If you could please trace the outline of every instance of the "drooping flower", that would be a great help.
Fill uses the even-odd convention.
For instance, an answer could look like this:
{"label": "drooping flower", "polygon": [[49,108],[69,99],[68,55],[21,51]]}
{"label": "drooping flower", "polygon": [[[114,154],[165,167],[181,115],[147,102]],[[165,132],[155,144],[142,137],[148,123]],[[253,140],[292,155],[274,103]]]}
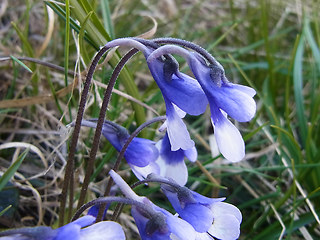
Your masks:
{"label": "drooping flower", "polygon": [[112,170],[109,173],[110,175],[126,197],[136,201],[140,205],[132,205],[131,213],[134,218],[140,234],[141,240],[166,240],[170,239],[179,240],[194,240],[196,234],[194,229],[189,223],[178,217],[173,215],[167,211],[154,205],[150,200],[145,197],[141,197],[135,194],[135,193],[119,175]]}
{"label": "drooping flower", "polygon": [[[227,119],[227,115],[240,122],[246,122],[252,119],[256,110],[256,105],[253,97],[256,93],[254,89],[244,86],[230,83],[226,78],[223,67],[217,62],[211,65],[208,65],[204,58],[199,54],[174,45],[165,45],[152,52],[147,60],[150,64],[163,55],[176,53],[185,57],[192,72],[204,91],[210,106],[212,123],[214,127],[215,135],[219,149],[223,156],[230,161],[235,162],[242,160],[245,154],[244,142],[238,129]],[[181,72],[177,72],[178,77]]]}
{"label": "drooping flower", "polygon": [[218,66],[208,66],[200,56],[194,53],[191,53],[188,62],[191,69],[204,90],[209,101],[212,123],[214,127],[215,135],[219,149],[226,159],[235,162],[242,160],[244,158],[245,152],[244,142],[238,129],[227,119],[226,115],[227,115],[240,122],[246,122],[251,120],[255,114],[256,110],[256,104],[253,98],[256,92],[252,88],[236,84],[230,83],[226,78],[224,71]]}
{"label": "drooping flower", "polygon": [[73,240],[124,240],[125,236],[121,226],[118,223],[110,221],[104,221],[97,223],[95,223],[96,218],[92,216],[88,215],[80,218],[66,225],[54,230],[49,227],[44,227],[24,228],[5,231],[0,233],[0,239],[13,240],[66,240],[64,239]]}
{"label": "drooping flower", "polygon": [[182,219],[187,221],[194,227],[197,232],[204,232],[208,231],[213,221],[213,214],[209,207],[211,205],[215,203],[220,202],[224,200],[224,198],[214,199],[208,198],[188,189],[188,188],[180,186],[174,187],[165,184],[161,184],[161,188],[173,207]]}
{"label": "drooping flower", "polygon": [[146,216],[144,210],[133,205],[131,213],[135,220],[137,226],[139,230],[140,236],[142,240],[166,240],[170,239],[175,240],[190,240],[195,239],[195,232],[191,225],[185,221],[173,215],[167,211],[163,209],[156,206],[149,201],[144,201],[143,203],[150,206],[155,213],[151,216]]}
{"label": "drooping flower", "polygon": [[206,234],[206,232],[219,239],[238,239],[240,232],[240,224],[242,220],[242,215],[238,208],[230,204],[222,202],[225,198],[209,198],[188,189],[188,188],[171,183],[171,185],[161,184],[161,188],[174,208],[182,219],[183,219],[191,224],[197,232]]}
{"label": "drooping flower", "polygon": [[63,240],[67,239],[74,240],[99,240],[108,239],[112,240],[117,239],[125,239],[125,236],[121,226],[118,223],[110,221],[103,221],[98,223],[94,223],[96,219],[95,217],[87,215],[78,219],[77,220],[66,225],[58,229],[58,236],[53,240]]}
{"label": "drooping flower", "polygon": [[208,231],[209,234],[214,237],[223,240],[232,240],[237,239],[240,235],[240,225],[242,220],[242,216],[241,213],[238,208],[231,204],[230,204],[223,202],[219,202],[217,203],[212,205],[211,208],[212,213],[213,211],[214,217],[214,221],[212,225]]}
{"label": "drooping flower", "polygon": [[168,136],[171,144],[171,150],[176,151],[180,149],[186,150],[192,148],[194,144],[190,137],[186,127],[175,107],[176,106],[183,111],[191,115],[198,115],[203,113],[206,109],[208,102],[198,82],[189,76],[178,71],[178,64],[171,58],[164,59],[158,58],[151,62],[148,62],[149,69],[161,91],[166,105],[167,129]]}
{"label": "drooping flower", "polygon": [[[124,157],[134,173],[138,179],[142,180],[151,172],[159,174],[159,167],[155,162],[159,155],[158,149],[156,147],[154,142],[148,139],[141,138],[135,137],[129,145],[125,152]],[[105,120],[103,124],[102,130],[102,134],[113,146],[116,150],[120,152],[125,143],[130,136],[127,130],[123,127],[119,125],[109,121]],[[84,126],[95,128],[97,124],[96,124],[95,120],[82,120],[81,124]]]}
{"label": "drooping flower", "polygon": [[[179,72],[178,64],[173,57],[167,55],[156,59],[152,62],[147,62],[150,71],[159,88],[162,93],[166,106],[167,130],[171,145],[172,151],[175,151],[181,148],[185,150],[192,148],[194,146],[194,142],[192,141],[185,125],[181,118],[175,110],[174,105],[175,105],[183,111],[191,115],[198,115],[203,113],[206,109],[208,102],[206,97],[198,82],[194,79],[187,75]],[[146,60],[154,50],[155,44],[157,48],[158,46],[151,41],[139,39],[142,43],[137,40],[128,38],[112,40],[105,45],[110,47],[121,46],[125,46],[139,49],[144,55]]]}
{"label": "drooping flower", "polygon": [[197,151],[195,147],[185,150],[180,149],[176,151],[172,151],[170,143],[167,132],[161,141],[156,144],[159,150],[159,157],[156,162],[159,166],[160,172],[160,176],[173,179],[180,185],[185,185],[187,181],[188,176],[188,172],[187,167],[184,160],[185,157],[189,159],[190,161],[195,162],[197,159]]}
{"label": "drooping flower", "polygon": [[238,209],[234,206],[230,204],[222,202],[217,202],[219,203],[214,204],[212,210],[214,213],[214,221],[212,225],[208,231],[202,233],[196,232],[196,240],[214,240],[218,239],[225,240],[234,240],[239,238],[240,234],[240,224],[242,220],[242,216]]}

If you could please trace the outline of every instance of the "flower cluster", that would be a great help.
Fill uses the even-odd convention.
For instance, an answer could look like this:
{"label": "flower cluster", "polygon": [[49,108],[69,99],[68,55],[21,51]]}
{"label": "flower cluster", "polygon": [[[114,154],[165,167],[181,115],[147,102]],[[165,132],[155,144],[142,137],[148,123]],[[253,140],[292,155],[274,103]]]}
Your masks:
{"label": "flower cluster", "polygon": [[[256,110],[256,105],[254,100],[255,90],[249,87],[231,83],[227,80],[223,67],[212,56],[209,60],[197,52],[190,51],[180,46],[172,45],[155,46],[154,42],[145,40],[127,38],[114,40],[105,45],[110,47],[121,46],[127,46],[139,49],[144,55],[151,73],[162,93],[166,107],[166,115],[167,119],[166,124],[168,137],[169,137],[172,151],[176,151],[180,149],[186,150],[193,147],[194,143],[191,139],[186,127],[182,120],[185,114],[196,115],[204,113],[208,104],[209,104],[211,112],[211,118],[219,148],[224,157],[233,162],[241,160],[244,156],[245,149],[243,140],[239,132],[231,122],[227,119],[227,115],[240,122],[246,122],[252,119]],[[182,56],[186,59],[195,79],[179,71],[179,67],[177,62],[170,54],[178,54]],[[179,44],[184,45],[184,40]]]}
{"label": "flower cluster", "polygon": [[240,234],[240,224],[242,220],[242,215],[238,208],[230,204],[222,202],[224,198],[213,199],[205,197],[178,184],[171,179],[156,176],[155,174],[150,174],[146,180],[161,183],[161,188],[169,200],[173,207],[180,216],[173,215],[167,211],[154,205],[149,199],[136,195],[133,191],[118,174],[111,170],[110,175],[122,191],[126,197],[142,204],[133,205],[131,212],[139,230],[140,235],[143,240],[162,239],[181,239],[192,240],[211,239],[216,238],[229,240],[238,238]]}
{"label": "flower cluster", "polygon": [[[152,141],[140,138],[134,138],[125,153],[125,158],[136,176],[141,180],[151,173],[171,178],[183,185],[187,182],[188,174],[184,159],[186,157],[193,162],[197,160],[197,152],[194,142],[191,138],[186,126],[182,120],[186,114],[197,115],[204,113],[209,104],[211,112],[211,119],[218,147],[223,156],[231,162],[236,162],[242,160],[245,154],[244,142],[239,131],[226,116],[229,116],[240,122],[251,121],[257,108],[254,100],[255,90],[249,87],[231,83],[227,80],[223,67],[211,56],[198,46],[182,40],[165,39],[161,41],[157,41],[128,38],[114,40],[105,45],[109,47],[125,46],[138,49],[144,54],[150,71],[159,88],[162,93],[166,108],[166,120],[159,130],[166,130],[165,136],[156,144]],[[101,132],[119,152],[122,148],[129,136],[126,129],[111,122],[105,121]],[[171,54],[178,54],[186,59],[195,78],[180,72],[178,62]],[[95,120],[82,120],[82,126],[96,127]],[[158,45],[157,42],[173,42],[177,45]],[[178,44],[194,49],[199,51],[190,51]]]}
{"label": "flower cluster", "polygon": [[[161,183],[161,189],[167,197],[172,205],[179,215],[174,215],[166,210],[155,205],[148,198],[144,197],[138,196],[122,178],[115,172],[112,169],[109,173],[118,187],[120,188],[125,197],[111,197],[96,199],[86,205],[90,206],[96,204],[116,202],[126,203],[132,205],[131,212],[139,231],[140,236],[142,240],[165,240],[169,239],[192,240],[212,239],[214,238],[230,240],[239,238],[240,232],[240,224],[242,220],[242,216],[239,210],[234,206],[230,204],[222,202],[224,198],[213,199],[205,197],[178,184],[174,180],[160,177],[155,174],[150,174],[144,182],[157,182]],[[126,238],[121,226],[117,223],[112,221],[104,221],[96,223],[96,218],[98,207],[95,205],[89,210],[88,214],[66,225],[54,230],[49,227],[45,227],[23,228],[5,231],[0,233],[0,239],[7,240],[30,240],[34,239],[49,240],[62,240],[66,239],[77,240],[122,240]]]}
{"label": "flower cluster", "polygon": [[[182,56],[186,59],[191,70],[202,89],[210,106],[212,123],[214,127],[216,140],[220,151],[225,158],[233,162],[239,161],[243,159],[245,153],[244,142],[237,128],[227,119],[227,115],[240,122],[246,122],[252,119],[256,110],[256,105],[253,97],[255,94],[255,90],[249,87],[230,83],[227,79],[223,68],[214,58],[212,63],[209,65],[199,53],[191,52],[181,47],[171,45],[167,45],[159,48],[150,55],[147,60],[149,66],[157,64],[161,56],[174,53]],[[203,102],[194,100],[192,104],[188,107],[193,108],[197,108],[198,106],[202,106]],[[179,139],[183,139],[181,135],[186,133],[179,132],[178,124],[172,121],[171,124],[177,128],[176,134],[181,134]],[[183,76],[177,69],[175,72],[178,76],[183,77]],[[198,87],[193,86],[194,91],[198,90]],[[190,111],[185,110],[187,113],[192,114]],[[177,104],[182,110],[182,105]],[[175,141],[170,139],[172,143]]]}
{"label": "flower cluster", "polygon": [[[138,179],[145,183],[149,181],[160,182],[162,190],[179,216],[174,215],[156,206],[147,198],[137,196],[127,184],[112,170],[110,174],[127,198],[134,200],[137,204],[132,204],[132,215],[135,220],[142,239],[237,239],[240,234],[240,224],[242,220],[242,216],[238,208],[230,204],[223,202],[225,198],[210,199],[186,188],[188,172],[184,159],[186,158],[193,162],[197,161],[197,151],[194,142],[191,138],[183,119],[187,113],[196,116],[204,113],[209,105],[211,113],[211,119],[218,147],[221,153],[228,161],[235,162],[242,160],[245,154],[244,142],[239,131],[228,118],[228,116],[240,122],[246,122],[252,119],[256,110],[256,105],[254,100],[255,90],[249,87],[231,83],[227,79],[223,67],[209,54],[198,46],[182,40],[170,39],[147,40],[128,38],[112,40],[107,44],[108,48],[123,46],[134,48],[139,50],[144,54],[150,71],[162,94],[166,108],[166,120],[158,131],[166,131],[162,139],[157,142],[136,137],[132,139],[124,153],[124,157]],[[130,135],[126,129],[112,122],[105,120],[102,127],[102,135],[120,152],[128,140]],[[190,76],[179,71],[179,64],[171,54],[177,54],[185,58],[194,77]],[[82,120],[81,125],[96,128],[96,120]]]}
{"label": "flower cluster", "polygon": [[[161,184],[161,189],[176,212],[175,215],[155,205],[147,198],[136,195],[126,182],[112,169],[109,174],[126,197],[109,197],[96,199],[80,208],[82,212],[88,205],[103,204],[109,207],[111,202],[118,202],[132,205],[131,212],[139,231],[142,240],[163,240],[167,239],[200,240],[218,239],[227,240],[237,239],[240,235],[241,213],[237,207],[224,202],[225,198],[207,198],[185,187],[188,177],[188,170],[184,161],[186,157],[192,162],[197,161],[197,152],[195,144],[191,138],[183,119],[188,114],[196,116],[204,113],[209,105],[214,132],[220,152],[224,157],[232,162],[243,160],[245,153],[244,142],[239,131],[228,118],[228,116],[240,122],[246,122],[252,119],[256,110],[256,105],[253,99],[255,92],[252,88],[231,83],[227,80],[223,67],[209,54],[199,46],[179,39],[164,39],[148,40],[129,38],[112,40],[104,46],[109,49],[115,47],[124,46],[138,49],[143,53],[150,71],[162,94],[166,108],[166,119],[159,131],[166,131],[161,139],[157,142],[137,137],[131,137],[126,128],[105,119],[102,126],[102,134],[118,152],[124,152],[124,157],[134,173],[141,183],[157,182]],[[61,240],[68,238],[72,240],[85,239],[93,240],[106,239],[125,239],[124,232],[118,223],[111,221],[103,221],[96,223],[97,206],[87,214],[57,229],[53,229],[49,227],[23,228],[0,233],[0,239],[27,239]],[[179,64],[171,54],[177,54],[185,58],[194,77],[190,76],[179,71]],[[81,126],[97,128],[97,119],[81,120]]]}

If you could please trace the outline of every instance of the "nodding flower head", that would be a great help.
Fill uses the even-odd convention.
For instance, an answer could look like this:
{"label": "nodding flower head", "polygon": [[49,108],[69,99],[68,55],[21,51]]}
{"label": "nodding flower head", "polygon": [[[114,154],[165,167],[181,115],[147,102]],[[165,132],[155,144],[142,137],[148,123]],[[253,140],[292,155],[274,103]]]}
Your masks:
{"label": "nodding flower head", "polygon": [[212,123],[214,127],[215,135],[219,149],[225,158],[233,162],[241,161],[244,158],[245,152],[244,142],[238,129],[228,120],[227,115],[240,122],[246,122],[251,120],[255,114],[256,110],[256,104],[253,98],[256,92],[252,88],[236,84],[232,84],[226,79],[224,71],[220,64],[212,65],[208,66],[204,60],[197,53],[190,53],[188,61],[190,67],[193,73],[196,77],[207,96],[210,106]]}
{"label": "nodding flower head", "polygon": [[214,127],[215,135],[219,149],[223,156],[230,161],[235,162],[242,160],[245,153],[244,142],[237,128],[227,119],[227,115],[240,122],[246,122],[252,119],[256,111],[256,104],[253,98],[256,92],[252,88],[230,83],[226,78],[223,67],[215,60],[210,66],[200,54],[192,52],[180,47],[171,45],[165,45],[152,52],[148,58],[148,62],[153,62],[161,56],[168,54],[178,54],[184,57],[187,61],[190,68],[205,94],[210,106],[212,123]]}
{"label": "nodding flower head", "polygon": [[203,113],[206,109],[208,102],[206,98],[205,94],[201,88],[200,84],[193,78],[183,73],[179,72],[179,68],[178,64],[175,59],[170,56],[166,56],[163,60],[162,58],[155,59],[152,61],[147,61],[150,71],[161,91],[166,100],[176,105],[182,110],[187,113],[191,115],[199,115]]}
{"label": "nodding flower head", "polygon": [[142,240],[166,240],[170,239],[181,240],[194,240],[196,233],[194,229],[189,223],[178,217],[173,215],[167,211],[154,205],[150,200],[145,197],[141,197],[135,194],[135,193],[129,186],[118,174],[111,170],[109,173],[110,175],[126,197],[131,199],[135,201],[140,204],[132,205],[131,213],[135,220],[137,226],[139,230],[140,236]]}
{"label": "nodding flower head", "polygon": [[188,189],[188,188],[174,184],[173,185],[161,184],[161,188],[174,208],[182,219],[183,219],[191,224],[197,232],[206,235],[207,231],[213,236],[219,239],[238,239],[240,232],[240,224],[242,220],[242,215],[238,208],[230,204],[222,202],[225,198],[208,198]]}
{"label": "nodding flower head", "polygon": [[[155,163],[159,155],[158,149],[156,147],[154,142],[148,139],[141,138],[135,137],[131,142],[125,152],[124,157],[139,180],[143,179],[146,175],[146,170],[149,174],[150,172],[159,173],[158,167]],[[117,151],[121,151],[122,148],[126,142],[130,135],[127,130],[123,127],[119,125],[109,121],[105,120],[103,124],[102,131],[102,135],[114,146]],[[95,128],[97,124],[96,125],[96,120],[82,120],[81,125]]]}
{"label": "nodding flower head", "polygon": [[[255,92],[252,88],[230,83],[226,78],[223,67],[208,52],[204,53],[202,48],[194,44],[189,44],[185,41],[176,39],[173,43],[192,48],[197,52],[191,52],[184,48],[169,44],[160,46],[156,42],[149,40],[124,38],[114,40],[107,43],[105,47],[125,46],[136,48],[143,52],[152,75],[161,90],[166,105],[167,127],[168,136],[170,140],[172,152],[181,149],[186,150],[193,147],[194,143],[191,139],[186,127],[176,110],[178,108],[186,113],[193,115],[198,115],[204,112],[208,103],[209,103],[211,111],[211,119],[214,127],[216,140],[220,151],[225,158],[233,162],[241,161],[245,154],[244,142],[237,128],[228,120],[227,115],[240,122],[246,122],[252,119],[256,110],[256,105],[253,99]],[[186,58],[189,66],[197,81],[191,77],[180,72],[178,63],[170,54],[179,54]],[[159,42],[165,43],[173,42],[168,39]]]}
{"label": "nodding flower head", "polygon": [[[193,115],[198,115],[204,112],[208,103],[207,99],[198,82],[189,76],[179,72],[177,61],[169,55],[165,55],[151,61],[147,61],[151,73],[162,93],[166,105],[167,129],[173,152],[181,148],[185,150],[194,146],[194,142],[191,139],[184,123],[174,109],[173,104],[187,113]],[[150,55],[159,45],[151,41],[139,39],[122,38],[124,39],[118,39],[111,41],[106,44],[107,47],[123,46],[132,47],[140,50],[144,55],[147,60]]]}
{"label": "nodding flower head", "polygon": [[161,188],[174,208],[181,218],[187,221],[194,227],[197,232],[204,232],[208,231],[213,221],[213,213],[210,209],[210,206],[225,199],[223,198],[214,199],[205,197],[197,193],[177,184],[174,187],[166,184],[161,184]]}
{"label": "nodding flower head", "polygon": [[191,225],[187,222],[182,219],[175,216],[163,209],[158,207],[150,202],[144,201],[144,205],[150,205],[152,214],[146,214],[145,209],[139,207],[133,206],[131,212],[135,220],[137,226],[139,230],[140,236],[142,240],[166,240],[170,239],[189,240],[195,240],[195,231]]}
{"label": "nodding flower head", "polygon": [[204,112],[208,103],[205,95],[199,84],[196,80],[185,74],[179,72],[177,63],[174,58],[167,56],[164,59],[160,58],[155,59],[152,61],[147,61],[150,71],[161,91],[162,92],[166,107],[167,125],[167,130],[171,145],[172,151],[177,151],[178,149],[182,149],[186,150],[191,148],[194,146],[194,142],[190,138],[189,134],[185,125],[176,110],[178,108],[182,110],[182,111],[191,115],[198,115]]}

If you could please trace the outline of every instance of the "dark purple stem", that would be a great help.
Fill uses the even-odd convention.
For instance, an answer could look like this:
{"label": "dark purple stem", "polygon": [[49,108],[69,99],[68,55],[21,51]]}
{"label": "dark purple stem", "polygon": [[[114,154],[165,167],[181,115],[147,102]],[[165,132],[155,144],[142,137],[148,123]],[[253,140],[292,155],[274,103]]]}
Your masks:
{"label": "dark purple stem", "polygon": [[111,96],[112,90],[119,75],[122,69],[131,57],[139,51],[136,49],[132,49],[125,55],[123,57],[119,62],[115,68],[113,72],[107,87],[105,91],[103,100],[98,119],[94,137],[89,159],[87,165],[85,177],[82,186],[78,203],[77,208],[83,205],[85,198],[88,186],[90,182],[90,178],[92,174],[95,159],[98,148],[100,141],[101,132],[107,109]]}
{"label": "dark purple stem", "polygon": [[152,206],[147,205],[144,203],[139,202],[135,200],[123,197],[112,197],[108,196],[110,197],[103,197],[95,199],[81,206],[77,211],[73,217],[72,220],[73,221],[79,218],[82,213],[87,209],[95,205],[105,205],[109,203],[116,202],[124,204],[134,205],[138,207],[140,208],[138,209],[143,209],[145,213],[147,213],[150,217],[155,211],[150,207]]}
{"label": "dark purple stem", "polygon": [[[93,74],[98,63],[100,59],[103,55],[109,48],[104,46],[97,54],[94,58],[90,67],[88,71],[86,79],[83,90],[81,94],[81,97],[77,116],[69,150],[68,158],[62,190],[60,201],[59,218],[59,226],[62,226],[64,223],[64,217],[66,205],[67,193],[69,184],[73,174],[72,174],[74,166],[74,160],[76,149],[77,143],[79,136],[81,124],[81,120],[82,120],[85,108],[87,97],[91,83]],[[69,203],[71,208],[73,204],[73,200]]]}
{"label": "dark purple stem", "polygon": [[[133,189],[138,186],[146,183],[153,182],[162,184],[166,184],[172,187],[178,191],[181,187],[180,185],[167,179],[161,178],[158,177],[153,175],[151,176],[149,175],[146,179],[139,181],[131,185],[130,187]],[[114,213],[111,220],[115,222],[118,218],[124,205],[125,204],[119,203],[116,207],[114,211]]]}
{"label": "dark purple stem", "polygon": [[209,52],[200,46],[196,44],[185,40],[174,38],[158,38],[150,40],[136,38],[132,38],[135,40],[140,42],[145,45],[147,45],[156,49],[157,48],[160,46],[156,44],[173,44],[182,46],[193,50],[197,52],[203,56],[210,64],[212,64],[216,65],[217,61]]}
{"label": "dark purple stem", "polygon": [[187,48],[191,49],[197,52],[207,59],[208,62],[215,65],[217,62],[217,60],[206,50],[200,46],[196,44],[185,40],[173,38],[158,38],[151,40],[155,42],[155,43],[162,44],[174,44],[186,47]]}
{"label": "dark purple stem", "polygon": [[160,178],[156,176],[148,176],[146,179],[139,181],[135,183],[130,186],[132,189],[142,184],[149,183],[149,182],[153,182],[157,183],[170,185],[172,187],[176,189],[183,187],[178,184],[174,182],[169,180],[169,179]]}
{"label": "dark purple stem", "polygon": [[114,166],[113,170],[116,171],[119,167],[121,161],[124,156],[125,152],[127,149],[129,145],[133,139],[134,138],[145,128],[152,124],[156,122],[163,121],[167,120],[166,119],[166,116],[158,116],[142,124],[136,129],[135,130],[126,141],[119,154],[117,158],[117,160]]}

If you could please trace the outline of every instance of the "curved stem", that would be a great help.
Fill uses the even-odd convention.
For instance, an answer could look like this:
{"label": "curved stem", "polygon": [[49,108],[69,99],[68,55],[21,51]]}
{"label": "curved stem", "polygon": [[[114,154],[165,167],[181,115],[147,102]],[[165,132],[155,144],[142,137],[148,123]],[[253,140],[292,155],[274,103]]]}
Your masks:
{"label": "curved stem", "polygon": [[150,179],[149,176],[145,179],[137,182],[133,184],[130,186],[132,189],[142,184],[143,184],[151,182],[157,183],[170,185],[172,187],[178,190],[178,189],[182,187],[178,184],[167,179],[156,177],[158,176],[152,175]]}
{"label": "curved stem", "polygon": [[150,217],[154,211],[151,207],[145,204],[132,199],[127,198],[123,197],[112,197],[108,196],[110,197],[103,197],[95,199],[81,206],[74,215],[72,219],[72,221],[73,221],[79,218],[80,216],[86,209],[95,205],[105,205],[109,203],[116,202],[122,203],[125,204],[134,205],[140,208],[145,210],[145,212],[149,213]]}
{"label": "curved stem", "polygon": [[[172,38],[158,38],[150,40],[136,38],[132,38],[135,40],[143,44],[153,48],[156,49],[162,46],[158,45],[159,44],[173,44],[182,46],[191,49],[195,51],[204,57],[210,64],[219,65],[217,60],[206,50],[200,46],[196,44],[182,39]],[[173,59],[167,54],[166,53],[165,57]]]}
{"label": "curved stem", "polygon": [[[157,177],[157,176],[154,175],[150,176],[150,174],[147,178],[147,179],[142,180],[135,183],[130,186],[133,189],[138,186],[146,183],[153,182],[157,183],[170,185],[172,187],[177,191],[182,187],[178,184],[167,179]],[[124,205],[123,203],[119,203],[116,207],[114,213],[112,217],[112,221],[116,221],[117,220]]]}
{"label": "curved stem", "polygon": [[[72,173],[74,166],[74,160],[76,149],[77,142],[79,137],[81,122],[84,113],[87,97],[91,83],[93,74],[98,63],[100,59],[104,54],[105,52],[109,50],[109,47],[103,47],[95,56],[89,69],[87,75],[83,90],[81,94],[80,104],[79,105],[78,112],[74,129],[70,145],[64,180],[62,190],[60,202],[59,217],[59,226],[62,226],[64,222],[64,218],[66,203],[68,187],[70,183],[72,177]],[[70,207],[72,207],[72,202],[70,202]]]}
{"label": "curved stem", "polygon": [[[95,69],[97,65],[99,60],[107,50],[113,47],[126,45],[134,48],[127,53],[119,62],[115,68],[112,75],[107,88],[105,92],[103,102],[100,111],[99,118],[97,124],[92,147],[91,150],[85,177],[80,194],[78,205],[77,207],[79,207],[84,203],[85,197],[90,180],[90,178],[93,168],[95,158],[99,145],[103,122],[104,120],[107,108],[112,92],[115,82],[124,66],[129,59],[140,50],[144,52],[146,51],[146,47],[142,44],[136,41],[129,39],[124,38],[112,41],[106,44],[98,53],[92,62],[87,76],[86,83],[89,82],[90,84]],[[77,141],[79,134],[82,117],[83,117],[83,111],[81,116],[80,121],[78,121],[80,113],[80,105],[74,131],[75,133],[77,129],[78,130],[77,134],[76,141]],[[67,167],[68,172],[73,169],[73,160],[71,160],[68,169]],[[68,184],[69,184],[72,174],[70,171],[68,178]],[[99,212],[99,216],[103,214],[103,209],[102,211],[100,207]],[[64,213],[60,212],[60,215],[64,217]],[[65,199],[64,203],[63,212],[65,208]],[[74,153],[72,158],[74,160]],[[84,110],[84,104],[83,107]],[[76,125],[79,124],[79,126]]]}
{"label": "curved stem", "polygon": [[166,116],[158,116],[160,117],[156,117],[142,124],[136,129],[135,130],[126,141],[120,152],[118,156],[115,164],[113,170],[116,171],[119,167],[121,161],[124,156],[124,154],[132,140],[145,128],[154,123],[157,122],[166,120]]}
{"label": "curved stem", "polygon": [[[152,40],[137,38],[133,38],[134,40],[139,42],[146,46],[148,46],[154,49],[157,49],[162,46],[158,44]],[[171,55],[167,54],[165,55],[164,56],[164,57],[170,59],[174,61],[176,61]]]}
{"label": "curved stem", "polygon": [[161,44],[173,44],[183,46],[187,48],[191,49],[197,52],[207,59],[210,64],[216,64],[217,62],[217,60],[206,50],[200,46],[196,44],[185,40],[174,38],[157,38],[152,40],[153,42]]}
{"label": "curved stem", "polygon": [[[79,107],[74,130],[71,141],[67,164],[66,167],[65,178],[62,190],[59,217],[59,225],[62,226],[64,221],[64,214],[66,205],[67,191],[73,176],[72,173],[74,166],[74,160],[77,142],[79,137],[81,122],[84,113],[85,105],[92,79],[93,74],[100,59],[111,47],[122,45],[127,45],[138,48],[144,52],[147,51],[146,47],[142,44],[146,41],[140,40],[132,43],[129,38],[115,40],[108,43],[102,48],[99,51],[93,60],[88,72],[81,96]],[[105,117],[106,111],[114,84],[121,70],[125,64],[138,50],[133,48],[127,55],[122,58],[116,67],[111,78],[105,93],[96,129],[87,169],[85,179],[81,191],[78,206],[81,206],[84,201],[85,196],[89,183],[95,157],[97,152],[100,139],[103,122]],[[159,38],[152,40],[155,43],[164,44],[171,43],[195,50],[197,52],[207,59],[210,64],[220,65],[211,54],[201,47],[193,43],[184,40],[171,38]],[[117,171],[121,161],[128,146],[134,137],[145,127],[157,121],[165,120],[165,117],[159,117],[141,125],[127,140],[119,154],[113,169]],[[112,179],[110,179],[106,189],[105,195],[108,195],[112,184]],[[70,206],[72,209],[73,202],[73,198],[70,202]],[[148,44],[151,45],[155,47],[157,46],[154,44]],[[73,191],[72,186],[70,191]],[[98,217],[100,215],[100,208]]]}
{"label": "curved stem", "polygon": [[[70,184],[71,178],[73,178],[74,158],[81,125],[81,121],[83,117],[86,101],[89,90],[94,72],[97,66],[100,59],[110,48],[115,47],[121,45],[128,45],[128,39],[117,39],[119,40],[112,41],[108,43],[98,51],[91,64],[89,69],[81,96],[78,112],[75,124],[74,131],[72,136],[68,158],[63,186],[61,196],[60,203],[59,216],[59,226],[62,226],[64,222],[64,214],[65,210],[68,187]],[[94,141],[98,143],[101,134],[102,122],[100,119],[104,113],[100,114],[95,135]],[[138,42],[130,42],[130,43],[141,50],[145,50],[145,46]],[[96,156],[95,149],[93,149],[91,156],[94,157]],[[106,110],[109,99],[105,101],[106,106],[103,106]],[[111,90],[107,88],[106,92],[112,91],[113,85]],[[70,203],[71,208],[73,204],[73,198]],[[119,66],[119,72],[121,71],[122,67]],[[86,193],[86,186],[84,190]],[[136,49],[131,51],[137,51]]]}
{"label": "curved stem", "polygon": [[139,38],[132,38],[132,39],[141,43],[144,45],[148,46],[154,49],[156,49],[160,47],[161,46],[152,40],[145,39]]}
{"label": "curved stem", "polygon": [[[130,39],[153,48],[156,49],[160,47],[158,44],[173,44],[183,46],[183,47],[191,49],[197,52],[203,56],[210,64],[214,64],[215,65],[218,63],[216,59],[206,50],[200,46],[192,42],[181,39],[175,38],[158,38],[150,40],[142,39],[132,37],[134,38],[130,38],[118,39],[119,41],[118,45],[122,44],[122,41],[129,45],[129,41],[128,40]],[[143,51],[141,47],[135,43],[130,43],[136,45],[131,47],[139,47],[141,51]]]}
{"label": "curved stem", "polygon": [[87,165],[85,177],[82,186],[78,203],[77,208],[83,205],[88,186],[90,182],[90,178],[93,170],[94,162],[100,141],[100,137],[108,105],[112,94],[112,90],[119,75],[122,69],[131,57],[139,51],[136,49],[132,49],[125,55],[123,57],[119,62],[115,68],[113,72],[106,90],[105,91],[103,100],[98,119],[94,137],[89,159]]}

